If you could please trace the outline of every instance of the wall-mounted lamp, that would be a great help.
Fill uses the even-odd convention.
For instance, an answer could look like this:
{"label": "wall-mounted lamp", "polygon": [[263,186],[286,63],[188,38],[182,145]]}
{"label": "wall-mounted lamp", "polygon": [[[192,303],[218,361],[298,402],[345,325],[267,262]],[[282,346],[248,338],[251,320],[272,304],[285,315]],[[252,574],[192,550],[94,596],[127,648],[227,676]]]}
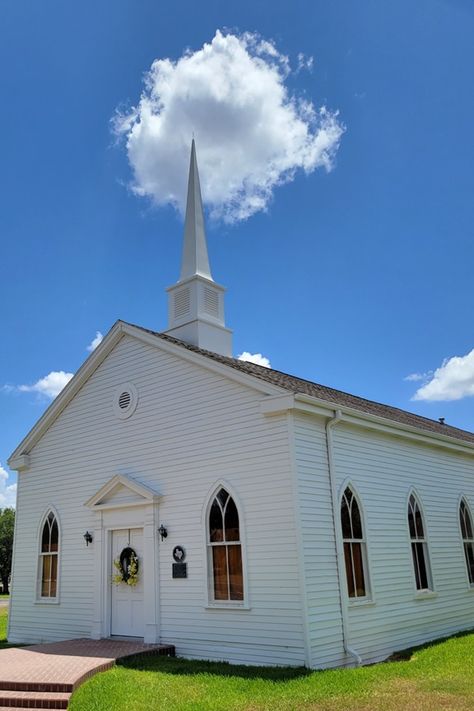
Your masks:
{"label": "wall-mounted lamp", "polygon": [[167,539],[168,533],[167,528],[162,524],[161,524],[158,530],[159,535],[161,536],[161,540],[163,541],[166,537]]}
{"label": "wall-mounted lamp", "polygon": [[91,543],[93,542],[93,538],[92,534],[88,531],[83,535],[85,536],[83,536],[87,546]]}

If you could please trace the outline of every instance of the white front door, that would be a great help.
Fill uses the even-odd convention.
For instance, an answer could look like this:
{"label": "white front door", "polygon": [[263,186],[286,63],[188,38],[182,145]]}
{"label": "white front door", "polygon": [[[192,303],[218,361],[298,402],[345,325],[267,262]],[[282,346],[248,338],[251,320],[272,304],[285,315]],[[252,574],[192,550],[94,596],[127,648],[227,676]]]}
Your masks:
{"label": "white front door", "polygon": [[124,582],[117,584],[112,581],[111,605],[111,635],[138,637],[144,637],[144,588],[143,581],[144,571],[143,548],[143,528],[133,528],[132,529],[114,530],[112,534],[112,545],[111,574],[113,578],[118,572],[114,565],[114,561],[119,559],[123,550],[129,547],[134,550],[138,558],[138,582],[134,587]]}

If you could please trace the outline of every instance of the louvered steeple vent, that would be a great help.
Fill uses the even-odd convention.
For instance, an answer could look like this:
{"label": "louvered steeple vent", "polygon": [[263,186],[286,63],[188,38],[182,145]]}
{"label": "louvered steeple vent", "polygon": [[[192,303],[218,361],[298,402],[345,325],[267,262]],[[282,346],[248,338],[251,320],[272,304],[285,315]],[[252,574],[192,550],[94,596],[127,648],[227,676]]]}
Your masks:
{"label": "louvered steeple vent", "polygon": [[169,301],[168,311],[169,317],[169,325],[167,333],[183,341],[226,356],[232,355],[232,332],[225,327],[224,314],[224,288],[216,283],[212,277],[209,262],[195,144],[193,138],[191,150],[181,272],[177,283],[167,289]]}

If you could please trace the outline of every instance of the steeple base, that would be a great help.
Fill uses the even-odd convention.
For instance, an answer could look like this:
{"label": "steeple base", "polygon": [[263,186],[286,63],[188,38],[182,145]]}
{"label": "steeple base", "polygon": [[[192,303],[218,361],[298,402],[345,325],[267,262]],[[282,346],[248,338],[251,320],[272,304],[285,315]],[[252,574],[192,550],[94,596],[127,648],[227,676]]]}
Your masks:
{"label": "steeple base", "polygon": [[165,333],[184,342],[215,353],[226,356],[232,356],[232,331],[222,326],[216,325],[197,319],[168,330]]}

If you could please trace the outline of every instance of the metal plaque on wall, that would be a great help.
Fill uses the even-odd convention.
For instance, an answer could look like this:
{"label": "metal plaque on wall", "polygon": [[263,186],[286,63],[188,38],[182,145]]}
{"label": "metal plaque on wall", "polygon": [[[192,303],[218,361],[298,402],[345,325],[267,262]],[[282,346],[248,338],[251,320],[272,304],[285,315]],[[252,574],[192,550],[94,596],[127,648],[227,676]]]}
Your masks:
{"label": "metal plaque on wall", "polygon": [[172,566],[172,577],[175,578],[187,578],[187,563],[173,563]]}

